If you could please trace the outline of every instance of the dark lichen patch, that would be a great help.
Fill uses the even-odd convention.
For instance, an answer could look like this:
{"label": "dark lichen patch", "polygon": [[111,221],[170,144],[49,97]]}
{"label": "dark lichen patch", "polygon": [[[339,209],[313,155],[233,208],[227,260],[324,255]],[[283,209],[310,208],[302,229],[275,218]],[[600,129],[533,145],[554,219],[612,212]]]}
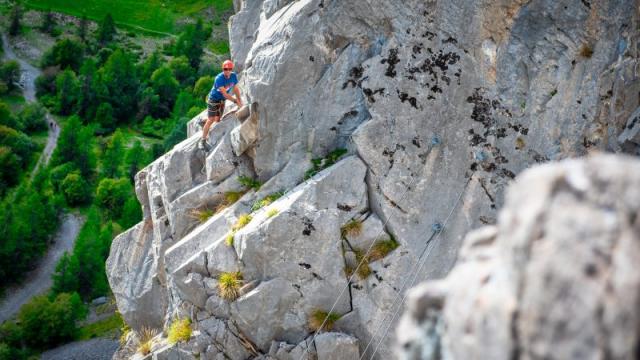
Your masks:
{"label": "dark lichen patch", "polygon": [[597,145],[598,143],[599,142],[595,140],[591,140],[586,137],[584,137],[583,140],[583,147],[586,149],[588,149],[592,147]]}
{"label": "dark lichen patch", "polygon": [[415,97],[410,97],[407,93],[398,91],[397,89],[398,96],[402,103],[403,103],[406,101],[408,101],[412,107],[418,109],[417,105],[417,101]]}
{"label": "dark lichen patch", "polygon": [[375,99],[374,95],[378,94],[382,94],[385,89],[386,88],[381,88],[374,90],[372,90],[368,88],[363,88],[363,92],[367,97],[367,98],[371,103],[375,103]]}
{"label": "dark lichen patch", "polygon": [[476,132],[472,129],[471,129],[467,132],[469,132],[469,145],[472,146],[477,146],[487,141],[487,139],[479,134],[475,133]]}
{"label": "dark lichen patch", "polygon": [[591,2],[587,0],[581,0],[581,3],[586,7],[589,9],[591,9]]}
{"label": "dark lichen patch", "polygon": [[311,265],[307,263],[302,263],[302,262],[298,264],[300,266],[308,270],[309,269],[311,268]]}
{"label": "dark lichen patch", "polygon": [[321,276],[314,272],[312,272],[312,276],[318,280],[324,280]]}
{"label": "dark lichen patch", "polygon": [[434,39],[437,35],[434,33],[429,31],[425,31],[421,36],[421,37],[426,38],[430,41]]}
{"label": "dark lichen patch", "polygon": [[315,58],[312,56],[310,56],[309,59],[312,63],[313,62],[315,61]]}
{"label": "dark lichen patch", "polygon": [[492,117],[492,102],[488,99],[483,96],[483,91],[479,88],[475,88],[473,94],[467,98],[467,103],[473,104],[471,119],[482,124],[486,129],[493,125],[494,121]]}
{"label": "dark lichen patch", "polygon": [[382,65],[383,64],[387,63],[388,64],[387,68],[385,72],[385,76],[390,77],[395,77],[397,73],[395,69],[396,65],[401,61],[398,57],[398,50],[397,48],[393,48],[389,50],[389,54],[387,58],[381,60]]}
{"label": "dark lichen patch", "polygon": [[337,132],[338,128],[337,130],[337,127],[333,126],[335,127],[331,127],[329,130],[336,132]]}
{"label": "dark lichen patch", "polygon": [[302,219],[304,226],[304,230],[303,228],[302,234],[306,236],[310,236],[312,231],[314,231],[316,230],[312,222],[309,218],[305,217],[303,217]]}
{"label": "dark lichen patch", "polygon": [[450,36],[446,39],[442,40],[442,44],[445,44],[450,43],[455,45],[459,42],[454,38]]}
{"label": "dark lichen patch", "polygon": [[344,204],[338,203],[337,206],[338,209],[343,211],[348,212],[352,210],[353,208],[351,206]]}
{"label": "dark lichen patch", "polygon": [[495,162],[498,164],[504,164],[509,162],[507,158],[501,155],[500,155],[495,158]]}

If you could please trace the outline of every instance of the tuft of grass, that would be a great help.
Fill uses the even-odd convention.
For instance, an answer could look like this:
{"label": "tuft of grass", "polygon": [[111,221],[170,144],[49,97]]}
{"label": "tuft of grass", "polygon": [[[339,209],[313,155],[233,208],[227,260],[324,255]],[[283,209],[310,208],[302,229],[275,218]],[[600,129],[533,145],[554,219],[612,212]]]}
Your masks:
{"label": "tuft of grass", "polygon": [[304,175],[304,180],[311,178],[319,172],[329,167],[337,162],[337,160],[348,152],[347,149],[339,148],[334,150],[328,154],[323,158],[315,158],[311,160],[312,168],[307,170]]}
{"label": "tuft of grass", "polygon": [[552,97],[556,95],[558,91],[556,90],[558,89],[554,89],[550,92],[549,96],[550,94],[550,97]]}
{"label": "tuft of grass", "polygon": [[224,272],[219,276],[218,283],[219,296],[228,301],[233,301],[238,298],[243,278],[241,272]]}
{"label": "tuft of grass", "polygon": [[192,331],[191,326],[191,321],[187,318],[182,318],[184,319],[179,319],[173,322],[170,327],[168,333],[168,341],[170,344],[174,344],[178,342],[184,341],[188,341],[191,336]]}
{"label": "tuft of grass", "polygon": [[367,257],[369,262],[377,261],[385,257],[399,246],[399,243],[392,237],[387,240],[382,240],[375,242],[368,256]]}
{"label": "tuft of grass", "polygon": [[270,194],[266,196],[260,200],[256,200],[253,204],[251,210],[252,212],[255,211],[259,210],[261,208],[269,205],[284,195],[284,191],[278,191],[278,192]]}
{"label": "tuft of grass", "polygon": [[266,215],[267,215],[268,218],[270,218],[278,214],[279,213],[278,209],[274,208],[273,208],[269,210],[268,210]]}
{"label": "tuft of grass", "polygon": [[351,236],[357,236],[361,234],[362,232],[362,228],[363,226],[362,221],[356,219],[352,219],[345,224],[341,227],[341,233],[343,237],[348,235]]}
{"label": "tuft of grass", "polygon": [[224,194],[224,198],[225,198],[224,202],[229,206],[233,204],[239,200],[244,194],[244,192],[242,192],[238,191],[238,192],[231,191],[229,192],[225,192]]}
{"label": "tuft of grass", "polygon": [[259,181],[255,179],[251,178],[247,176],[239,176],[238,178],[238,182],[242,185],[249,189],[253,189],[257,191],[262,185],[263,184]]}
{"label": "tuft of grass", "polygon": [[137,351],[143,355],[148,355],[151,351],[153,343],[153,338],[160,332],[156,329],[147,327],[143,327],[140,332],[137,333]]}
{"label": "tuft of grass", "polygon": [[209,218],[215,214],[215,212],[213,209],[205,208],[203,209],[197,210],[196,214],[199,221],[202,223],[206,222]]}
{"label": "tuft of grass", "polygon": [[583,58],[591,58],[593,54],[593,50],[591,46],[590,45],[585,43],[586,44],[582,44],[579,50],[579,55]]}
{"label": "tuft of grass", "polygon": [[331,331],[336,321],[338,321],[341,317],[341,315],[335,313],[329,312],[324,311],[319,309],[315,309],[311,314],[308,320],[309,321],[308,326],[313,331]]}
{"label": "tuft of grass", "polygon": [[225,244],[230,247],[232,247],[234,244],[234,238],[236,231],[234,230],[232,230],[227,236],[225,240]]}
{"label": "tuft of grass", "polygon": [[234,192],[235,191],[231,191],[229,192],[225,192],[224,195],[224,200],[219,204],[217,206],[215,210],[215,214],[220,212],[226,208],[232,205],[240,199],[245,193],[244,191]]}
{"label": "tuft of grass", "polygon": [[236,231],[239,230],[251,222],[252,218],[253,217],[249,214],[242,214],[244,215],[240,215],[238,219],[234,225],[232,226],[232,230]]}
{"label": "tuft of grass", "polygon": [[356,261],[358,266],[357,269],[353,269],[352,271],[353,273],[353,270],[357,270],[357,275],[363,280],[367,278],[372,272],[371,268],[369,267],[369,263],[368,259],[364,256],[364,254],[362,250],[355,249],[354,252],[356,256]]}

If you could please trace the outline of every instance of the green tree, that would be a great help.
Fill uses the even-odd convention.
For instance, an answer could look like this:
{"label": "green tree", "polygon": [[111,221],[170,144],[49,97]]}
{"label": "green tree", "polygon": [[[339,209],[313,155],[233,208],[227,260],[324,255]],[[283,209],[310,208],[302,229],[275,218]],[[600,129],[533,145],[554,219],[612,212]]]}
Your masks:
{"label": "green tree", "polygon": [[56,80],[57,112],[63,115],[68,115],[73,114],[78,101],[80,86],[75,74],[72,70],[67,69],[59,74]]}
{"label": "green tree", "polygon": [[160,102],[160,96],[155,93],[154,89],[150,87],[146,87],[141,93],[140,98],[138,105],[138,111],[136,115],[136,120],[140,121],[144,119],[148,116],[159,118],[164,118],[168,116],[170,112],[166,104]]}
{"label": "green tree", "polygon": [[143,82],[149,82],[150,78],[154,71],[158,69],[162,64],[162,55],[156,50],[149,56],[145,60],[140,66],[140,70],[141,78]]}
{"label": "green tree", "polygon": [[22,16],[22,9],[17,4],[11,9],[10,20],[9,35],[11,36],[15,36],[19,34],[21,29],[21,24],[20,24]]}
{"label": "green tree", "polygon": [[23,130],[24,128],[23,124],[16,119],[13,115],[8,105],[0,100],[0,124],[17,130]]}
{"label": "green tree", "polygon": [[136,173],[140,170],[150,162],[151,160],[148,155],[148,153],[142,145],[142,143],[138,140],[136,140],[130,149],[126,152],[125,159],[125,163],[127,167],[128,176],[130,181],[132,185],[136,183],[134,181]]}
{"label": "green tree", "polygon": [[138,90],[139,84],[134,65],[130,55],[119,49],[118,48],[109,58],[105,64],[99,71],[100,77],[106,91],[107,101],[112,105],[114,116],[117,120],[122,121],[128,120],[136,111],[137,100],[136,95]]}
{"label": "green tree", "polygon": [[[80,88],[78,99],[78,115],[84,120],[88,121],[94,118],[98,104],[98,97],[106,92],[97,75],[97,69],[95,61],[89,57],[82,65],[79,78]],[[109,130],[112,126],[112,121],[109,121]]]}
{"label": "green tree", "polygon": [[91,191],[90,186],[84,178],[80,174],[79,172],[72,172],[65,177],[60,186],[62,192],[67,202],[70,206],[76,206],[88,203],[91,196]]}
{"label": "green tree", "polygon": [[198,69],[201,61],[201,57],[203,53],[203,47],[204,43],[209,36],[209,29],[205,30],[201,19],[199,19],[196,24],[187,26],[183,32],[179,35],[174,48],[174,55],[178,56],[183,55],[189,59],[189,62],[194,69]]}
{"label": "green tree", "polygon": [[14,60],[10,60],[2,64],[0,68],[0,80],[6,84],[8,91],[16,89],[19,83],[20,79],[20,66],[18,62]]}
{"label": "green tree", "polygon": [[101,132],[106,133],[113,131],[115,127],[115,120],[113,116],[113,110],[112,106],[108,103],[101,103],[98,108],[96,113],[95,120],[100,126]]}
{"label": "green tree", "polygon": [[191,67],[188,58],[185,56],[179,56],[181,57],[176,57],[169,62],[169,67],[172,71],[176,80],[184,87],[190,86],[194,83],[195,79],[195,69]]}
{"label": "green tree", "polygon": [[96,201],[100,206],[111,218],[116,219],[120,218],[122,215],[124,205],[128,197],[133,196],[133,190],[130,184],[126,178],[114,179],[106,178],[101,180],[96,191]]}
{"label": "green tree", "polygon": [[57,192],[61,190],[61,185],[63,181],[67,176],[69,174],[77,170],[76,165],[70,162],[69,162],[56,166],[50,170],[50,177],[51,185],[53,186],[53,190]]}
{"label": "green tree", "polygon": [[178,82],[174,77],[172,71],[167,67],[164,66],[153,72],[151,79],[154,91],[160,98],[160,102],[166,105],[168,109],[173,108],[180,86]]}
{"label": "green tree", "polygon": [[54,166],[70,162],[74,164],[79,169],[81,174],[85,179],[90,178],[95,168],[96,160],[92,150],[93,144],[93,133],[91,127],[83,127],[78,116],[74,115],[68,119],[60,134],[57,146],[52,156],[52,165]]}
{"label": "green tree", "polygon": [[197,99],[204,99],[208,95],[212,88],[214,83],[214,78],[211,76],[203,76],[198,79],[194,86],[193,91],[193,96]]}
{"label": "green tree", "polygon": [[125,228],[129,228],[135,225],[142,220],[142,210],[140,205],[135,197],[129,197],[124,204],[122,217],[119,223]]}
{"label": "green tree", "polygon": [[39,131],[46,130],[48,126],[46,119],[46,112],[44,108],[38,103],[27,103],[23,108],[18,114],[18,118],[23,128],[27,133],[31,133]]}
{"label": "green tree", "polygon": [[55,295],[65,292],[71,292],[78,291],[79,287],[78,276],[77,276],[80,270],[80,265],[77,258],[65,252],[64,254],[57,263],[55,272],[52,276],[53,282],[51,293]]}
{"label": "green tree", "polygon": [[41,75],[37,77],[35,81],[36,95],[38,98],[42,98],[48,95],[55,95],[56,93],[55,81],[60,70],[58,66],[52,66],[44,69]]}
{"label": "green tree", "polygon": [[121,176],[120,165],[123,161],[124,153],[124,141],[122,132],[118,129],[112,136],[108,142],[107,142],[102,160],[102,176],[108,178],[117,178]]}
{"label": "green tree", "polygon": [[32,153],[36,148],[35,144],[30,139],[27,135],[14,129],[1,125],[0,126],[0,146],[5,146],[11,148],[13,153],[17,156],[21,167],[23,168],[27,165]]}
{"label": "green tree", "polygon": [[163,148],[164,152],[168,152],[176,145],[187,138],[187,124],[190,118],[185,117],[181,117],[176,124],[170,133],[165,139],[163,144]]}
{"label": "green tree", "polygon": [[116,30],[115,23],[110,13],[108,13],[103,19],[99,25],[97,32],[97,36],[96,40],[97,40],[99,44],[104,45],[109,42],[111,42],[116,34]]}
{"label": "green tree", "polygon": [[69,38],[65,38],[56,42],[43,56],[41,63],[41,67],[44,68],[52,66],[59,66],[62,70],[70,68],[76,72],[78,71],[84,59],[84,45],[78,41]]}
{"label": "green tree", "polygon": [[8,188],[17,184],[19,177],[16,175],[20,173],[20,166],[18,158],[11,150],[11,149],[5,146],[0,146],[0,195],[4,195],[5,192]]}
{"label": "green tree", "polygon": [[73,339],[78,333],[76,322],[82,319],[86,316],[86,310],[78,293],[71,294],[63,293],[57,296],[53,302],[43,295],[34,297],[33,299],[22,307],[18,315],[19,320],[24,332],[24,338],[27,344],[39,349],[45,349],[57,344]]}

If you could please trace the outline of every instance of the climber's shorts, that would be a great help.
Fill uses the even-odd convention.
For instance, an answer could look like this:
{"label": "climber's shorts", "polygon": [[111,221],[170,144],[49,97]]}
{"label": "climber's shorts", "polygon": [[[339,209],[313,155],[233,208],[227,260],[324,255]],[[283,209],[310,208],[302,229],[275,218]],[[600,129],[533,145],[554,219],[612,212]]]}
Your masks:
{"label": "climber's shorts", "polygon": [[208,117],[212,117],[216,116],[221,117],[224,111],[224,104],[225,104],[224,100],[218,101],[211,100],[207,100],[208,110]]}

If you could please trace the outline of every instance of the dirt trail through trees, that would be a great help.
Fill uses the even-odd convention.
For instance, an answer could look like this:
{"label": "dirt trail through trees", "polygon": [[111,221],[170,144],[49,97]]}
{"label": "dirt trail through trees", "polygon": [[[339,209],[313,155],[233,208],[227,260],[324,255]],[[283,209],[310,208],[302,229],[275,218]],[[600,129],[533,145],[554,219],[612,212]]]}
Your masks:
{"label": "dirt trail through trees", "polygon": [[[85,220],[83,216],[69,214],[64,217],[60,228],[48,250],[35,269],[28,273],[22,283],[6,290],[5,298],[0,301],[0,322],[7,320],[17,313],[21,306],[29,301],[32,297],[43,293],[51,287],[52,283],[51,275],[54,273],[56,264],[65,251],[71,252],[79,232]],[[40,71],[23,60],[18,58],[9,44],[7,36],[2,34],[4,54],[5,60],[15,60],[20,63],[21,71],[20,83],[25,99],[29,102],[35,102],[35,80],[40,73]],[[52,117],[47,112],[47,121],[49,128],[49,133],[46,147],[32,173],[35,174],[39,165],[47,163],[56,145],[60,131],[58,125]],[[52,128],[51,124],[55,124]]]}

